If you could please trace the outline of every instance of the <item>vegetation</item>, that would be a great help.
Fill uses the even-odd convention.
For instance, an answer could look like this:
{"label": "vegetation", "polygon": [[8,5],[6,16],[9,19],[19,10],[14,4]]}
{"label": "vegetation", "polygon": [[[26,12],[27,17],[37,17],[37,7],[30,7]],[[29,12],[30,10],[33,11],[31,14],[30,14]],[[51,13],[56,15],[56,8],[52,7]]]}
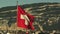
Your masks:
{"label": "vegetation", "polygon": [[[24,9],[32,7],[33,8],[28,10],[30,14],[30,13],[33,14],[34,16],[38,16],[38,17],[35,17],[35,20],[38,23],[43,26],[43,29],[46,30],[50,31],[50,30],[60,30],[60,27],[59,26],[60,26],[60,6],[56,6],[58,4],[60,5],[59,3],[35,3],[35,4],[26,4],[26,5],[21,5],[21,6]],[[11,26],[11,24],[12,24],[16,22],[17,11],[16,11],[17,7],[15,6],[2,7],[2,8],[0,8],[0,18],[3,18],[3,21],[5,19],[10,21],[8,21],[8,25]],[[56,22],[55,21],[52,21],[52,23],[48,22],[48,20],[50,20],[50,18],[54,17],[53,18],[56,18],[56,19],[54,19],[54,20],[56,20]],[[53,6],[49,6],[49,5],[53,5]],[[49,26],[49,24],[53,24]],[[15,10],[15,11],[12,11],[12,10]],[[53,20],[52,18],[51,20]],[[56,20],[57,18],[58,20]],[[44,23],[46,23],[45,25]],[[55,4],[56,4],[56,5]],[[43,7],[42,6],[43,6]],[[42,8],[41,8],[42,7]],[[38,10],[39,9],[39,10]],[[41,16],[41,17],[40,16]],[[15,18],[14,17],[15,17]],[[58,19],[59,18],[59,19]],[[1,19],[0,19],[1,20]],[[58,22],[57,22],[58,21]],[[10,24],[10,25],[9,24]]]}

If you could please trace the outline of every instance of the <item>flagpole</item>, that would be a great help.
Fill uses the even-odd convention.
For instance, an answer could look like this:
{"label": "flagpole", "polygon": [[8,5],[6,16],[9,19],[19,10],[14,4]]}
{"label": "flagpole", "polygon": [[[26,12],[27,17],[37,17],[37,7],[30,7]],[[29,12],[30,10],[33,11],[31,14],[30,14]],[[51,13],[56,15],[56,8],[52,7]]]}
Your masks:
{"label": "flagpole", "polygon": [[[17,7],[18,9],[18,0],[17,2]],[[18,11],[19,10],[17,10],[17,11]]]}
{"label": "flagpole", "polygon": [[[18,14],[18,0],[17,2],[17,9],[16,10]],[[16,28],[16,34],[17,34],[17,26]]]}

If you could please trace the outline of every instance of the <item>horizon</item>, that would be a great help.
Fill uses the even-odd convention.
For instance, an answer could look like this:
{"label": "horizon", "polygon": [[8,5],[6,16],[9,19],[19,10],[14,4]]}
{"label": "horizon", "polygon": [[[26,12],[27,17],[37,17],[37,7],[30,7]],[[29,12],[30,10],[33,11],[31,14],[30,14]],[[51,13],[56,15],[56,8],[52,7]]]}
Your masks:
{"label": "horizon", "polygon": [[[3,6],[5,7],[0,7],[0,8],[11,7],[9,6]],[[31,5],[29,4],[24,4],[22,5],[19,6],[27,5]],[[34,4],[39,4],[37,3],[31,3]],[[50,3],[51,3],[51,2],[47,2]],[[13,5],[16,6],[18,5]],[[58,4],[60,4],[59,2]],[[45,3],[46,3],[46,2],[45,1]],[[56,3],[56,2],[55,1],[55,3]],[[52,3],[52,4],[53,4],[54,3]]]}
{"label": "horizon", "polygon": [[51,3],[56,3],[54,2],[59,3],[60,3],[60,0],[6,0],[4,1],[5,0],[0,0],[0,8],[8,6],[16,6],[17,5],[17,1],[18,1],[18,4],[21,5],[29,4],[38,3],[46,3],[50,2]]}

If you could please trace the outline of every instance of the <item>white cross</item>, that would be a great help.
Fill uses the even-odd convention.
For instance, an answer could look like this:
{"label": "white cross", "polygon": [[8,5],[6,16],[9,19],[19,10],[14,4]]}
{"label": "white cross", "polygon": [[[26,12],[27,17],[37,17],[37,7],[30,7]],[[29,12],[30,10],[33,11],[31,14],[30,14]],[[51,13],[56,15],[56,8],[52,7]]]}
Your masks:
{"label": "white cross", "polygon": [[28,25],[29,21],[30,21],[28,17],[26,16],[28,15],[22,15],[21,13],[21,19],[24,19],[25,21],[25,25]]}

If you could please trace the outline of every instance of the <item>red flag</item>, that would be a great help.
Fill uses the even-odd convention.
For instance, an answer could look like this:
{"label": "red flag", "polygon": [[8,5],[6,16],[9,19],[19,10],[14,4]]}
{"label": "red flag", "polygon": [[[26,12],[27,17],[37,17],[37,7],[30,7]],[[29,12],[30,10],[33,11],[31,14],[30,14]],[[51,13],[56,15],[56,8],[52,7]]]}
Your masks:
{"label": "red flag", "polygon": [[32,26],[34,20],[34,16],[31,15],[27,13],[19,6],[18,5],[17,12],[17,26],[23,28],[27,29],[31,29],[34,30],[33,24]]}

